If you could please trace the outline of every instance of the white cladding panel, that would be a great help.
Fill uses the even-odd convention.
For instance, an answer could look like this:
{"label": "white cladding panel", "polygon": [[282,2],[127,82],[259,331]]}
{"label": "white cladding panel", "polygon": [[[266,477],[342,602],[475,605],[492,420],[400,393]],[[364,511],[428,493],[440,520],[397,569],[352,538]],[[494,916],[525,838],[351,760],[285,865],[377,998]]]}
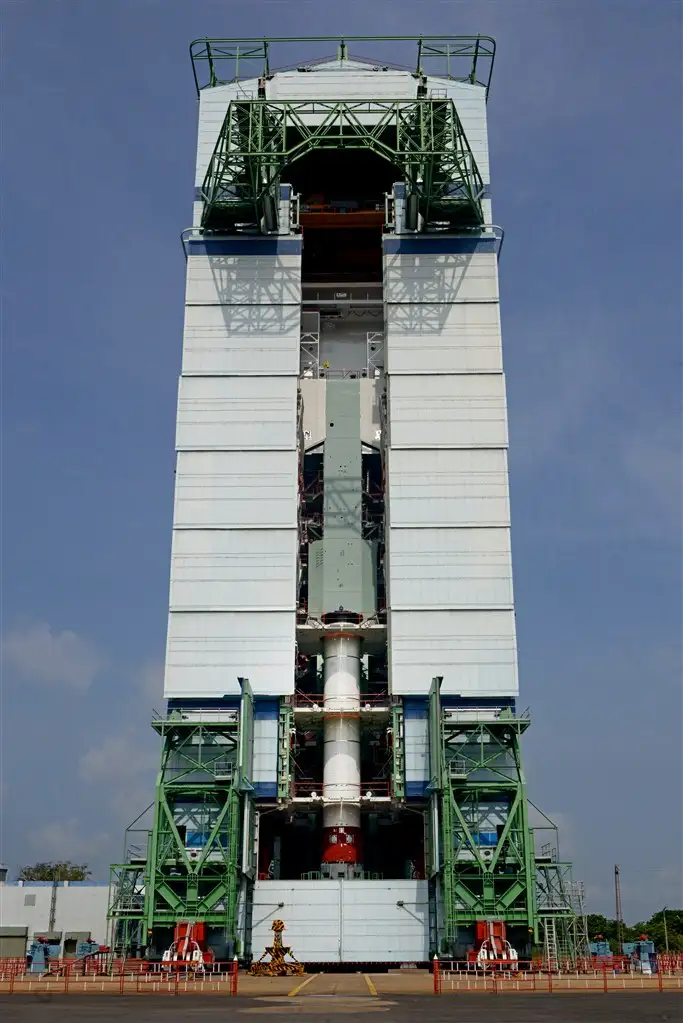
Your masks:
{"label": "white cladding panel", "polygon": [[392,448],[438,448],[461,447],[501,448],[507,446],[507,420],[504,376],[500,374],[468,374],[456,375],[391,376],[389,383],[389,435]]}
{"label": "white cladding panel", "polygon": [[255,451],[203,452],[180,452],[177,461],[174,524],[176,528],[297,528],[298,456],[296,451]]}
{"label": "white cladding panel", "polygon": [[179,450],[217,450],[292,449],[296,447],[297,400],[297,378],[291,377],[182,377],[180,383],[178,405],[176,445]]}
{"label": "white cladding panel", "polygon": [[368,99],[415,99],[417,95],[417,81],[411,73],[394,70],[381,72],[352,61],[334,61],[319,65],[315,65],[307,72],[288,71],[276,73],[267,86],[268,99],[279,100],[291,99],[304,100],[309,98],[341,100]]}
{"label": "white cladding panel", "polygon": [[257,881],[254,888],[252,947],[257,958],[272,941],[271,923],[275,906],[282,904],[277,912],[287,923],[286,939],[301,962],[424,962],[428,960],[428,889],[426,881],[401,880],[385,881]]}
{"label": "white cladding panel", "polygon": [[444,676],[442,692],[450,695],[489,697],[505,696],[514,698],[518,692],[517,663],[514,612],[510,611],[398,611],[391,614],[389,620],[390,646],[390,687],[394,694],[427,694],[433,677]]}
{"label": "white cladding panel", "polygon": [[183,529],[174,531],[172,555],[170,605],[172,611],[227,610],[295,610],[298,535],[296,530],[239,529],[235,530],[207,530]]}
{"label": "white cladding panel", "polygon": [[505,526],[510,524],[507,458],[505,449],[466,450],[461,449],[413,450],[390,449],[388,453],[388,519],[391,527],[462,526]]}
{"label": "white cladding panel", "polygon": [[497,259],[495,253],[476,252],[467,254],[449,253],[386,253],[384,257],[384,298],[387,303],[428,303],[497,302],[499,297],[498,286]]}
{"label": "white cladding panel", "polygon": [[404,720],[405,777],[407,783],[425,781],[429,776],[429,721],[425,710],[424,716],[417,717],[406,714]]}
{"label": "white cladding panel", "polygon": [[296,254],[250,255],[232,255],[190,255],[187,260],[186,304],[279,305],[298,305],[301,301],[301,256]]}
{"label": "white cladding panel", "polygon": [[486,97],[485,89],[480,86],[429,77],[433,90],[445,90],[448,97],[453,99],[461,123],[484,183],[490,183]]}
{"label": "white cladding panel", "polygon": [[259,880],[254,883],[253,906],[252,953],[257,960],[268,945],[272,945],[272,921],[277,915],[286,921],[285,944],[291,946],[299,962],[340,962],[340,905],[341,895],[339,882],[330,881],[275,881]]}
{"label": "white cladding panel", "polygon": [[294,612],[171,612],[169,617],[164,698],[214,698],[239,694],[238,677],[247,677],[255,695],[280,695],[292,693],[294,682],[295,616]]}
{"label": "white cladding panel", "polygon": [[428,935],[428,885],[426,881],[393,880],[388,882],[368,881],[350,881],[344,883],[342,930],[342,947],[344,961],[359,963],[377,961],[402,962],[425,962],[429,960]]}
{"label": "white cladding panel", "polygon": [[[52,930],[61,932],[63,941],[66,933],[78,931],[91,933],[94,942],[106,943],[108,933],[107,916],[109,889],[108,884],[88,883],[59,884],[54,890],[50,884],[34,885],[28,882],[20,886],[14,883],[0,885],[0,919],[5,927],[28,927],[29,938],[49,930],[51,910],[54,914]],[[55,898],[51,906],[53,893]]]}
{"label": "white cladding panel", "polygon": [[278,736],[279,724],[278,717],[275,715],[270,717],[255,717],[253,727],[254,748],[253,757],[252,781],[256,783],[276,782],[277,778],[278,752]]}
{"label": "white cladding panel", "polygon": [[403,610],[512,608],[513,604],[512,573],[509,528],[423,529],[393,529],[389,530],[388,546],[389,570],[389,602],[392,613]]}
{"label": "white cladding panel", "polygon": [[387,306],[385,325],[385,355],[387,372],[391,374],[472,373],[502,372],[502,350],[499,308],[498,303],[457,303],[453,304],[397,304]]}
{"label": "white cladding panel", "polygon": [[300,309],[295,306],[279,306],[191,305],[186,307],[182,371],[184,375],[243,375],[256,376],[297,375],[299,371],[300,352]]}

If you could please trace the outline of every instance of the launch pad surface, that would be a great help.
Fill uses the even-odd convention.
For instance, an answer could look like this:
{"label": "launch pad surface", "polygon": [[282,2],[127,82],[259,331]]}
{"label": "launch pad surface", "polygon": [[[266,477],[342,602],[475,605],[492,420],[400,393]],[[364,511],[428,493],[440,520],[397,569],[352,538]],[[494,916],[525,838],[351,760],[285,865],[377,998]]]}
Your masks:
{"label": "launch pad surface", "polygon": [[[158,1020],[186,1020],[190,1011],[191,1018],[228,1023],[253,1016],[268,1022],[284,1015],[304,1016],[313,1023],[321,1023],[333,1016],[373,1017],[382,1014],[396,1023],[409,1023],[428,1011],[431,1023],[449,1023],[455,1018],[464,1023],[576,1023],[658,1023],[680,1018],[681,998],[677,993],[616,994],[609,996],[590,994],[575,998],[541,994],[509,996],[504,999],[459,995],[456,1003],[452,998],[426,1001],[426,996],[407,995],[391,997],[343,994],[335,995],[302,995],[294,998],[246,997],[228,1001],[216,998],[193,998],[191,1008],[185,999],[148,996],[143,999],[96,997],[96,1010],[99,1023],[153,1023]],[[93,999],[67,996],[46,1001],[0,997],[0,1012],[7,1023],[35,1023],[44,1020],[50,1023],[75,1023],[92,1020]],[[345,977],[352,983],[355,977]]]}

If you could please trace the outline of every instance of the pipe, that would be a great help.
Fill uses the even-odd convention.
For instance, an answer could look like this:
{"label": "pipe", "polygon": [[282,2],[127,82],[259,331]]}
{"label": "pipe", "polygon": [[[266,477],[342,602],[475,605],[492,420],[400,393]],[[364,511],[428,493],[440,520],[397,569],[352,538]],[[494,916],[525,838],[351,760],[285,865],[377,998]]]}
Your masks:
{"label": "pipe", "polygon": [[358,863],[360,859],[360,802],[361,790],[360,767],[360,638],[343,625],[334,634],[325,637],[323,645],[324,671],[324,761],[323,784],[323,863]]}

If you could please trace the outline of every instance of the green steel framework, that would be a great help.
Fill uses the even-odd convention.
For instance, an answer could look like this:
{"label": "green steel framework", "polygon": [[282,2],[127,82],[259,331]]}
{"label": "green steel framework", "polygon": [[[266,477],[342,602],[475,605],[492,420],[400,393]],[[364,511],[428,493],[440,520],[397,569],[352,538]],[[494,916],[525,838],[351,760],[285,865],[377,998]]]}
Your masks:
{"label": "green steel framework", "polygon": [[[252,798],[251,767],[253,756],[253,700],[247,679],[242,681],[242,695],[239,711],[209,712],[203,717],[187,717],[175,710],[166,718],[156,718],[151,724],[162,739],[161,767],[157,779],[151,831],[147,832],[146,855],[129,856],[129,862],[112,866],[109,916],[113,946],[127,953],[133,945],[155,948],[155,931],[174,927],[179,920],[202,922],[221,931],[227,942],[237,947],[237,908],[242,872],[240,844],[244,821],[251,832],[250,802]],[[189,848],[183,820],[189,820],[202,839],[196,848]]]}
{"label": "green steel framework", "polygon": [[[555,965],[574,962],[586,952],[581,934],[582,909],[576,904],[570,864],[557,860],[557,828],[542,812],[547,824],[535,829],[529,824],[529,807],[521,758],[521,737],[531,723],[528,714],[516,715],[512,710],[480,711],[470,715],[444,712],[440,695],[441,677],[432,682],[429,699],[430,793],[431,805],[430,876],[439,881],[443,907],[441,953],[455,956],[460,929],[468,929],[479,920],[503,920],[508,927],[526,929],[530,944]],[[479,840],[480,830],[490,829],[491,806],[496,806],[502,822],[497,828],[495,847],[484,849]],[[536,849],[536,833],[550,830],[555,833],[555,848]]]}
{"label": "green steel framework", "polygon": [[[341,36],[199,39],[189,44],[195,84],[198,94],[202,90],[250,78],[267,78],[277,69],[272,63],[272,55],[289,46],[295,46],[298,64],[291,67],[313,67],[322,60],[308,61],[303,65],[302,49],[308,44],[336,43],[338,60],[349,59],[348,43],[392,44],[401,43],[416,43],[416,61],[409,70],[417,76],[432,74],[438,77],[481,86],[489,93],[496,50],[495,40],[488,36]],[[371,63],[391,67],[398,66],[373,59]],[[368,56],[351,58],[369,62]]]}
{"label": "green steel framework", "polygon": [[[478,713],[474,719],[445,713],[441,707],[440,690],[441,678],[432,682],[429,703],[430,727],[430,792],[438,801],[439,839],[439,862],[444,912],[443,931],[444,951],[454,955],[460,927],[471,927],[476,921],[484,919],[504,920],[509,926],[524,927],[532,932],[534,945],[538,942],[533,837],[529,827],[525,783],[521,762],[520,738],[530,723],[528,718],[514,716],[512,711]],[[478,841],[481,824],[494,803],[504,807],[504,823],[494,849],[485,851]]]}
{"label": "green steel framework", "polygon": [[[271,204],[271,217],[276,218],[276,195],[283,170],[314,149],[367,149],[389,162],[407,185],[409,194],[417,197],[420,211],[426,219],[444,218],[455,227],[475,228],[484,223],[481,201],[485,194],[484,185],[452,98],[425,98],[414,100],[305,100],[273,101],[263,98],[231,100],[201,189],[203,204],[202,228],[232,229],[239,222],[261,221]],[[268,229],[276,229],[274,218]]]}

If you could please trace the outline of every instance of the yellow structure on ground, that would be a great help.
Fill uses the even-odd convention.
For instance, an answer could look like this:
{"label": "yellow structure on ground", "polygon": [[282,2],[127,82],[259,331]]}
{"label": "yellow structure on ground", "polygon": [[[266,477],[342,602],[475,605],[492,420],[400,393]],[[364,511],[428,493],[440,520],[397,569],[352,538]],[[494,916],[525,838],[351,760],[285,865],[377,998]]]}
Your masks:
{"label": "yellow structure on ground", "polygon": [[[284,946],[282,942],[282,932],[286,929],[283,920],[275,919],[272,924],[273,938],[273,944],[265,949],[259,960],[253,963],[249,971],[250,975],[261,976],[299,976],[305,973],[303,964],[299,963],[293,955],[290,947]],[[264,962],[265,957],[270,955],[270,960]]]}

